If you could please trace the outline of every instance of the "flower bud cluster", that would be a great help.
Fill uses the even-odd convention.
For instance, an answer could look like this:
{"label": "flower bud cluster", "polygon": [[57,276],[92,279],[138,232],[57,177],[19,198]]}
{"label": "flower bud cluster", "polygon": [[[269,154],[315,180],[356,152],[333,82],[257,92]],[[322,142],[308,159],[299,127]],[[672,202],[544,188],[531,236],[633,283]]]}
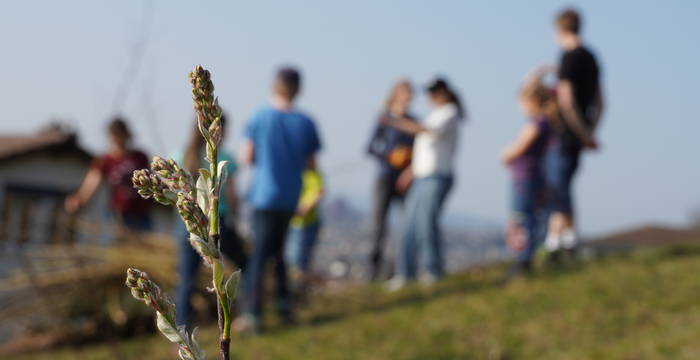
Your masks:
{"label": "flower bud cluster", "polygon": [[127,271],[126,286],[130,288],[132,294],[135,299],[142,301],[148,306],[161,313],[168,319],[174,320],[176,315],[175,305],[171,302],[169,298],[162,293],[160,289],[149,277],[146,273],[134,268],[129,268]]}

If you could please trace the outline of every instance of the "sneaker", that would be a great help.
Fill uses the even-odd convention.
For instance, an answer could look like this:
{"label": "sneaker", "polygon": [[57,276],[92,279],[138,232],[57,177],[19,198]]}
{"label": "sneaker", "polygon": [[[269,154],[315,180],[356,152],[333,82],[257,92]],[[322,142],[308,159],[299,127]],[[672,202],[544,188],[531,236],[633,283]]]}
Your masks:
{"label": "sneaker", "polygon": [[395,276],[385,283],[385,289],[390,292],[393,292],[398,291],[405,287],[407,284],[407,279],[401,276]]}
{"label": "sneaker", "polygon": [[544,247],[547,251],[552,252],[552,253],[557,251],[561,248],[562,244],[562,240],[560,236],[560,235],[549,233],[546,237],[544,243]]}
{"label": "sneaker", "polygon": [[569,228],[569,229],[564,230],[561,235],[560,242],[561,247],[565,249],[574,249],[578,244],[578,237],[575,231],[574,230]]}
{"label": "sneaker", "polygon": [[435,284],[439,279],[438,277],[432,274],[425,273],[427,274],[422,274],[419,278],[419,283],[424,286],[431,286]]}

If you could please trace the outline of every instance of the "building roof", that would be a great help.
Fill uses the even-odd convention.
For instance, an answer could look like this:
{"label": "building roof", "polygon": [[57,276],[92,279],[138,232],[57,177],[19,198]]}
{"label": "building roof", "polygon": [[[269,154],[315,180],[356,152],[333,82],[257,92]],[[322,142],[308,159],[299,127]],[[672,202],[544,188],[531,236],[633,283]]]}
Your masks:
{"label": "building roof", "polygon": [[68,154],[73,154],[88,160],[92,158],[91,154],[78,145],[75,132],[64,127],[53,125],[34,134],[21,135],[7,134],[0,134],[0,161],[4,161],[39,152],[46,152]]}

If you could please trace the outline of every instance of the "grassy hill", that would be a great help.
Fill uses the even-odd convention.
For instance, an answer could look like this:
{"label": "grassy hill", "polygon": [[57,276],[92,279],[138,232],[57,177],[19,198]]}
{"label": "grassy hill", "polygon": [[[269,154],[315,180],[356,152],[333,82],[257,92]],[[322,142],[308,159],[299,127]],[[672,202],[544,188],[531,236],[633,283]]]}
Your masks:
{"label": "grassy hill", "polygon": [[[301,325],[295,328],[272,327],[266,335],[253,339],[235,339],[233,346],[235,359],[549,359],[700,359],[700,244],[689,243],[643,250],[628,254],[587,262],[575,268],[542,271],[535,278],[519,280],[504,287],[494,286],[502,271],[498,266],[454,275],[429,290],[416,286],[397,293],[387,294],[378,286],[359,286],[340,293],[317,295],[300,314]],[[44,359],[175,359],[172,347],[158,335],[141,339],[19,356],[21,360]],[[214,344],[215,330],[210,327],[199,330],[199,338],[208,350],[209,359],[216,358]]]}

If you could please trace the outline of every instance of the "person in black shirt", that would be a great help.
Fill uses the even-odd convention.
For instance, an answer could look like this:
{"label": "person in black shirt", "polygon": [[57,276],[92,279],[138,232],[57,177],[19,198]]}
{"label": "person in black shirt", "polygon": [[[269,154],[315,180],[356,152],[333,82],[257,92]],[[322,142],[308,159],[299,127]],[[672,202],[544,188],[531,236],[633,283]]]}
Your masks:
{"label": "person in black shirt", "polygon": [[397,200],[401,200],[410,183],[410,171],[405,171],[410,166],[414,136],[387,125],[391,119],[403,117],[415,121],[415,118],[408,114],[408,109],[412,99],[412,87],[409,81],[401,80],[395,84],[379,117],[368,147],[368,153],[378,160],[379,168],[379,173],[375,183],[373,207],[373,218],[372,251],[370,257],[370,280],[379,280],[383,269],[383,254],[387,223],[388,213],[391,203]]}
{"label": "person in black shirt", "polygon": [[558,15],[555,22],[558,42],[564,52],[562,56],[558,72],[558,81],[556,90],[560,115],[560,119],[556,139],[551,147],[546,166],[546,176],[551,189],[552,212],[549,223],[549,230],[544,246],[551,252],[553,260],[557,258],[560,250],[573,250],[578,242],[575,230],[571,184],[579,164],[581,149],[598,149],[593,133],[599,124],[603,109],[603,98],[599,78],[599,67],[593,54],[583,45],[579,32],[581,25],[580,15],[574,10],[566,9]]}

